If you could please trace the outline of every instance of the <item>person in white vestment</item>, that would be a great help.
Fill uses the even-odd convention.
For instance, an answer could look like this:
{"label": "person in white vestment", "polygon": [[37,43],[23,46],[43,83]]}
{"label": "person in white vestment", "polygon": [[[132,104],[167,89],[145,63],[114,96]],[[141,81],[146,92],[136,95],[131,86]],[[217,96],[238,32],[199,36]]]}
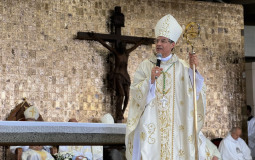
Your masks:
{"label": "person in white vestment", "polygon": [[250,148],[248,146],[242,138],[240,138],[242,131],[239,127],[233,127],[230,132],[221,142],[219,148],[222,158],[222,160],[252,160]]}
{"label": "person in white vestment", "polygon": [[247,122],[248,130],[248,146],[250,147],[251,151],[251,155],[253,158],[253,160],[255,160],[255,117],[253,117],[253,115],[251,113],[252,109],[251,106],[247,105],[247,114],[248,118]]}
{"label": "person in white vestment", "polygon": [[209,139],[205,137],[201,131],[199,133],[199,144],[200,142],[199,149],[199,160],[221,160],[221,155],[217,148]]}
{"label": "person in white vestment", "polygon": [[[51,146],[10,146],[10,148],[11,152],[15,154],[16,149],[18,148],[22,148],[22,160],[54,160],[54,159],[50,153],[49,153]],[[39,111],[36,107],[32,106],[28,108],[27,108],[24,113],[25,119],[27,121],[36,121],[39,117]]]}
{"label": "person in white vestment", "polygon": [[193,64],[198,65],[198,58],[196,54],[194,55],[189,54],[189,65],[179,58],[172,51],[178,39],[182,33],[182,28],[173,16],[169,14],[158,20],[155,28],[156,46],[156,52],[162,54],[161,65],[157,68],[156,63],[157,59],[154,53],[150,58],[143,61],[138,67],[135,73],[133,81],[130,88],[131,95],[131,99],[129,103],[129,109],[125,141],[126,147],[126,160],[195,160],[195,137],[201,129],[204,122],[206,100],[205,99],[205,90],[204,79],[196,69],[196,90],[198,118],[198,130],[195,134],[194,125],[193,86],[193,72],[191,68]]}
{"label": "person in white vestment", "polygon": [[[101,146],[59,146],[59,153],[67,153],[65,152],[71,153],[74,155],[72,159],[75,160],[103,160],[103,147]],[[114,122],[114,120],[112,116],[108,113],[101,117],[101,122],[104,123],[113,124]],[[71,122],[79,122],[74,118],[72,118],[68,121]]]}
{"label": "person in white vestment", "polygon": [[[91,146],[59,146],[59,152],[60,154],[65,153],[71,153],[73,155],[72,159],[75,160],[92,160],[92,155]],[[70,118],[68,122],[79,122],[74,118]]]}

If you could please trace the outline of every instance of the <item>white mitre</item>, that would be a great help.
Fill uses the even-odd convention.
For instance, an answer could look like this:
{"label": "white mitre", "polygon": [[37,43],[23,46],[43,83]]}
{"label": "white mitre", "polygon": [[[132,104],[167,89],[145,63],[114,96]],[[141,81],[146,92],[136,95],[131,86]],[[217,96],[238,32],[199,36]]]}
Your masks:
{"label": "white mitre", "polygon": [[182,28],[176,20],[172,15],[168,14],[160,19],[157,23],[155,29],[155,37],[162,36],[172,40],[172,41],[177,42],[177,41],[182,33]]}
{"label": "white mitre", "polygon": [[34,106],[30,106],[30,107],[26,109],[24,113],[25,119],[33,119],[37,120],[39,117],[39,110],[35,107]]}
{"label": "white mitre", "polygon": [[111,114],[108,113],[106,114],[102,117],[101,118],[101,123],[103,123],[114,124],[114,120]]}

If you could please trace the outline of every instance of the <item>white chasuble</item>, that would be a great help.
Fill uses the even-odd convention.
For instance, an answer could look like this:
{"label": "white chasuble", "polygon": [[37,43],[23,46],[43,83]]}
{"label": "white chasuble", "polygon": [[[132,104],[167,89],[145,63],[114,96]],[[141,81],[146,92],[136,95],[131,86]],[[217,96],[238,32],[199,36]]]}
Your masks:
{"label": "white chasuble", "polygon": [[[148,59],[147,59],[140,64],[135,74],[133,83],[130,88],[131,94],[131,100],[129,106],[129,112],[127,124],[126,139],[126,159],[131,160],[133,153],[134,132],[136,128],[139,130],[140,137],[139,144],[141,159],[146,160],[195,160],[195,144],[194,137],[195,133],[194,128],[194,120],[193,93],[192,84],[188,72],[189,66],[187,65],[174,54],[171,59],[165,62],[161,62],[161,67],[164,73],[161,74],[156,81],[156,92],[155,90],[156,97],[147,104],[146,103],[147,97],[150,87],[151,69],[155,66],[156,58],[154,55]],[[205,107],[205,87],[204,85],[197,100],[198,114],[198,129],[197,136],[201,129],[204,121]]]}
{"label": "white chasuble", "polygon": [[206,154],[206,159],[204,160],[212,160],[213,157],[217,157],[219,159],[217,160],[221,160],[221,155],[217,148],[217,146],[216,146],[208,139],[206,139],[206,146],[205,150]]}
{"label": "white chasuble", "polygon": [[18,148],[22,148],[22,160],[54,160],[54,159],[50,153],[45,150],[50,150],[51,147],[49,146],[44,146],[42,150],[40,151],[36,151],[29,148],[29,146],[10,146],[10,148],[11,152],[15,154],[16,149]]}
{"label": "white chasuble", "polygon": [[51,154],[44,150],[39,151],[31,150],[33,149],[28,149],[28,150],[22,153],[22,160],[54,160],[54,159],[51,155]]}

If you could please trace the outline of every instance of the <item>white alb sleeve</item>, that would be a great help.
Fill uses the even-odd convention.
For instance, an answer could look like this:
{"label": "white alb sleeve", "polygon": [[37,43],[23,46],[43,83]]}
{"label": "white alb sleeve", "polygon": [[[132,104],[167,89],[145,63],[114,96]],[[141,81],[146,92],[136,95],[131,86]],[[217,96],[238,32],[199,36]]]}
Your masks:
{"label": "white alb sleeve", "polygon": [[[204,80],[204,79],[201,74],[197,71],[196,72],[196,97],[198,101],[199,97],[199,93],[201,92],[203,86]],[[193,87],[193,71],[190,67],[188,71],[189,72],[189,76]]]}

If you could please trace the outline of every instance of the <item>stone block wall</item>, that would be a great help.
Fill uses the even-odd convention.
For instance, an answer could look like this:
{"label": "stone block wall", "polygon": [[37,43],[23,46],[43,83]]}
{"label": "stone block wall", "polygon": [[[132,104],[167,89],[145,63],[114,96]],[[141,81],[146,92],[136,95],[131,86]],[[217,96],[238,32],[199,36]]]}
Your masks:
{"label": "stone block wall", "polygon": [[[206,121],[203,131],[210,138],[225,136],[232,126],[242,125],[242,109],[245,105],[245,80],[242,76],[244,69],[244,45],[242,31],[244,27],[243,20],[243,8],[239,5],[216,3],[200,2],[188,0],[129,0],[109,0],[105,1],[99,0],[90,1],[86,0],[4,0],[0,2],[0,87],[1,91],[0,100],[0,119],[4,121],[10,111],[25,96],[29,102],[38,107],[45,121],[66,121],[73,116],[81,122],[91,122],[96,121],[107,112],[114,113],[114,97],[110,95],[111,90],[107,86],[107,75],[110,71],[110,59],[109,52],[97,42],[76,40],[75,37],[78,31],[93,31],[99,33],[109,33],[109,17],[115,6],[121,6],[125,17],[125,26],[122,30],[122,35],[139,36],[154,38],[154,27],[157,21],[163,16],[170,13],[175,17],[184,28],[187,23],[194,21],[201,25],[201,36],[196,40],[195,47],[196,51],[200,58],[199,72],[204,76],[207,87],[207,110]],[[132,79],[136,68],[140,62],[154,52],[155,45],[142,45],[132,52],[129,59],[129,66],[128,70]],[[187,60],[187,50],[188,46],[184,40],[180,38],[174,52],[180,57]]]}

